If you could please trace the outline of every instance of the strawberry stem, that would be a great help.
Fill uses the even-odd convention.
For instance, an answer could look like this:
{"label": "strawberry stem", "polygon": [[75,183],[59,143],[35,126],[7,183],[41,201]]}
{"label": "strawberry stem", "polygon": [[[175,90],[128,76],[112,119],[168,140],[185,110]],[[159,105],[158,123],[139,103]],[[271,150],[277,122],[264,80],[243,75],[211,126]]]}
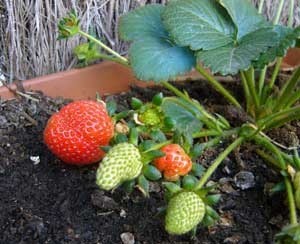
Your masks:
{"label": "strawberry stem", "polygon": [[95,42],[97,44],[105,50],[107,51],[116,57],[116,59],[115,61],[124,65],[128,66],[128,60],[120,55],[120,54],[110,48],[103,43],[101,41],[85,32],[81,30],[80,29],[78,33],[85,37],[91,41]]}
{"label": "strawberry stem", "polygon": [[207,181],[214,172],[225,158],[229,155],[231,151],[232,151],[240,145],[244,140],[244,138],[242,137],[240,137],[237,139],[226,148],[215,160],[212,164],[207,170],[198,183],[195,188],[195,190],[199,190],[200,189],[205,185]]}

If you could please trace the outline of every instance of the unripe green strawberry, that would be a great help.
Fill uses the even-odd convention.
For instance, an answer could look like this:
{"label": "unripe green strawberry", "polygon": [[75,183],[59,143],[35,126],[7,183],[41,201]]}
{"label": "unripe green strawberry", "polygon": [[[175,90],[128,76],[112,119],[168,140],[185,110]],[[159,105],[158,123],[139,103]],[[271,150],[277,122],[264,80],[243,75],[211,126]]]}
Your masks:
{"label": "unripe green strawberry", "polygon": [[132,144],[126,142],[118,144],[111,148],[104,158],[100,164],[96,174],[96,182],[99,187],[105,190],[110,190],[114,188],[120,184],[125,181],[131,180],[137,177],[141,172],[143,164],[141,160],[141,155],[138,149]]}
{"label": "unripe green strawberry", "polygon": [[171,234],[181,235],[190,231],[199,224],[202,220],[205,214],[205,205],[200,197],[196,193],[192,192],[181,192],[176,195],[169,201],[165,222],[165,227],[167,232]]}
{"label": "unripe green strawberry", "polygon": [[148,108],[142,113],[139,116],[140,121],[146,125],[151,126],[158,126],[158,128],[161,124],[161,116],[159,110],[156,108],[154,107],[150,108],[152,107]]}

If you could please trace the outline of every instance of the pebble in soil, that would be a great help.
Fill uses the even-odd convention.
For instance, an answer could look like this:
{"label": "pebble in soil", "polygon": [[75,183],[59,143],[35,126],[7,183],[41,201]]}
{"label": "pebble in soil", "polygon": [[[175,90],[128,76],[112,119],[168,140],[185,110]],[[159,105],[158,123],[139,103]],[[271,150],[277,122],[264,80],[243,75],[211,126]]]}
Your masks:
{"label": "pebble in soil", "polygon": [[[273,237],[279,229],[271,219],[279,213],[286,217],[287,213],[282,212],[283,206],[280,194],[270,197],[264,193],[264,185],[268,182],[276,182],[277,176],[274,172],[263,166],[263,162],[250,150],[246,147],[241,149],[242,160],[246,163],[244,170],[251,172],[255,175],[255,186],[247,190],[234,189],[238,194],[222,194],[222,198],[217,208],[224,220],[211,229],[199,228],[195,239],[191,239],[188,235],[180,236],[170,236],[164,230],[162,218],[157,215],[157,211],[164,203],[161,190],[156,185],[152,186],[151,198],[144,199],[137,191],[130,197],[120,190],[110,193],[99,191],[95,183],[95,172],[97,165],[86,167],[74,167],[63,164],[48,151],[42,140],[42,132],[48,118],[68,101],[61,99],[51,99],[40,94],[34,94],[39,102],[24,99],[20,101],[14,100],[0,103],[0,226],[0,244],[49,243],[86,243],[98,243],[113,244],[122,243],[122,234],[129,233],[134,236],[135,243],[151,244],[218,243],[229,243],[236,240],[240,243],[272,243]],[[226,177],[232,178],[242,170],[233,155],[213,175],[212,180],[216,182],[220,179]],[[202,99],[206,97],[209,101],[222,103],[223,99],[214,99],[218,95],[209,89],[204,83],[193,83],[193,88],[186,87],[193,97]],[[135,96],[141,98],[150,97],[162,88],[146,89],[135,88],[129,93],[116,97],[122,106],[128,106],[131,97]],[[212,159],[216,157],[218,150],[210,150],[198,160],[205,166],[210,165]],[[40,161],[37,165],[29,157],[38,155]],[[24,116],[24,112],[31,117],[33,121],[28,120],[28,116]],[[227,167],[224,173],[223,167]]]}

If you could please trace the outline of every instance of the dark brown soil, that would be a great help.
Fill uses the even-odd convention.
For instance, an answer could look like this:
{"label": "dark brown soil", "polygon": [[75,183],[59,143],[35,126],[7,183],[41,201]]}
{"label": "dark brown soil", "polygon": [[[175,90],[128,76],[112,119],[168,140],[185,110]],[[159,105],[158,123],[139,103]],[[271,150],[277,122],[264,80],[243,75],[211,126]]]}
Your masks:
{"label": "dark brown soil", "polygon": [[[40,102],[24,99],[5,102],[0,102],[0,244],[64,243],[105,244],[115,244],[122,243],[120,235],[127,232],[133,233],[137,244],[229,243],[272,243],[273,238],[288,217],[283,197],[279,195],[269,196],[266,189],[278,181],[277,174],[266,167],[262,160],[251,151],[250,147],[244,147],[230,156],[214,175],[212,180],[221,183],[219,190],[222,195],[222,199],[217,208],[221,216],[219,223],[213,228],[199,228],[195,239],[191,239],[189,235],[181,236],[170,236],[164,231],[163,220],[157,213],[158,208],[164,205],[161,190],[156,185],[152,185],[151,198],[145,199],[137,192],[130,196],[119,190],[113,193],[99,191],[95,183],[95,170],[97,165],[86,167],[72,167],[64,164],[54,157],[47,149],[42,140],[42,131],[49,116],[63,105],[68,102],[62,99],[52,99],[35,93],[33,97],[38,98]],[[204,105],[222,107],[226,112],[226,102],[209,89],[202,83],[196,83],[192,86],[185,87],[192,97],[200,99]],[[121,102],[120,109],[124,106],[128,106],[128,99],[133,96],[143,98],[150,97],[161,88],[143,89],[135,88],[129,93],[119,96],[117,100]],[[236,174],[242,171],[250,171],[254,176],[254,184],[251,188],[243,190],[239,188],[234,180]],[[206,167],[216,155],[218,151],[210,149],[198,160]],[[40,162],[32,160],[31,156],[39,156]]]}

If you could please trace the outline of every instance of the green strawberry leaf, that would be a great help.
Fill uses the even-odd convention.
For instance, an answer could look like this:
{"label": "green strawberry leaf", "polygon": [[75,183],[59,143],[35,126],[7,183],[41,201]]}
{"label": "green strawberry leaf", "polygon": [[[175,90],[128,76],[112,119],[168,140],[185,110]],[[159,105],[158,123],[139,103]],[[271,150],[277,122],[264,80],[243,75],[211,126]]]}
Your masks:
{"label": "green strawberry leaf", "polygon": [[227,11],[235,25],[236,29],[236,35],[235,39],[238,40],[250,33],[255,31],[259,29],[269,27],[271,24],[267,22],[261,14],[259,14],[257,10],[251,2],[247,0],[235,1],[237,0],[219,0],[219,2]]}
{"label": "green strawberry leaf", "polygon": [[164,24],[175,42],[180,45],[189,46],[192,50],[197,51],[197,60],[204,63],[204,65],[210,68],[213,73],[219,72],[223,75],[234,74],[241,70],[245,70],[249,68],[252,61],[258,59],[261,54],[265,52],[271,47],[278,45],[278,35],[271,24],[264,20],[263,18],[252,5],[250,1],[244,0],[239,1],[229,0],[177,0],[167,6],[163,14]]}
{"label": "green strawberry leaf", "polygon": [[202,117],[202,115],[199,111],[194,108],[189,104],[182,99],[181,98],[171,97],[165,97],[161,106],[161,107],[166,117],[169,117],[173,119],[175,123],[174,128],[175,129],[179,131],[181,133],[185,133],[192,134],[198,131],[202,128],[203,123],[198,119]]}
{"label": "green strawberry leaf", "polygon": [[238,44],[232,43],[222,47],[216,49],[205,51],[200,51],[196,54],[199,61],[203,62],[204,65],[210,68],[213,73],[219,72],[223,75],[231,74],[235,74],[241,70],[245,70],[249,68],[253,60],[257,59],[261,54],[268,50],[268,48],[276,44],[276,34],[273,27],[269,27],[267,28],[263,28],[250,33],[240,39]]}
{"label": "green strawberry leaf", "polygon": [[134,41],[142,39],[146,37],[151,37],[155,36],[165,38],[167,38],[168,34],[165,29],[161,20],[160,15],[164,8],[162,5],[156,4],[148,5],[144,7],[139,8],[125,15],[121,16],[119,23],[119,30],[120,36],[123,40],[128,41]]}
{"label": "green strawberry leaf", "polygon": [[157,82],[169,80],[176,77],[177,75],[182,74],[190,70],[195,64],[195,57],[193,53],[186,48],[176,46],[168,39],[153,36],[153,37],[144,38],[140,40],[133,43],[129,51],[129,57],[131,66],[136,76],[140,79],[146,81],[153,81]]}
{"label": "green strawberry leaf", "polygon": [[300,36],[300,27],[293,29],[282,26],[276,26],[275,29],[278,35],[279,40],[279,44],[273,47],[268,49],[267,52],[263,53],[259,58],[258,60],[253,62],[254,67],[257,68],[261,69],[266,65],[272,62],[278,57],[283,57],[285,56],[288,49],[295,46],[297,38]]}
{"label": "green strawberry leaf", "polygon": [[216,0],[180,0],[169,3],[163,13],[162,17],[166,28],[175,42],[181,46],[188,46],[193,50],[198,50],[202,49],[207,50],[218,48],[233,42],[235,28],[227,12],[220,6]]}
{"label": "green strawberry leaf", "polygon": [[194,54],[188,48],[176,46],[169,37],[167,32],[164,27],[161,18],[161,14],[164,8],[162,5],[147,5],[130,12],[126,15],[122,16],[119,28],[122,39],[129,41],[134,41],[129,51],[129,57],[131,66],[137,78],[147,81],[152,80],[158,82],[164,80],[168,80],[188,71],[195,65],[196,60]]}

